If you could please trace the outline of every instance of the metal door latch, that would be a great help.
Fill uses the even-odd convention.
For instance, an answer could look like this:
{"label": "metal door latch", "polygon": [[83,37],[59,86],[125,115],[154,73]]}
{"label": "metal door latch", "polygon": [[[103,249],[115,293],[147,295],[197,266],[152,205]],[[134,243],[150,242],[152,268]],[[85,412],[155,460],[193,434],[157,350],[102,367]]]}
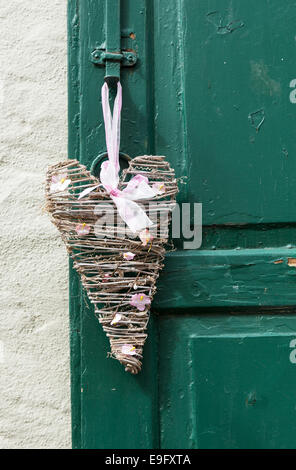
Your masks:
{"label": "metal door latch", "polygon": [[116,61],[120,62],[122,66],[134,66],[137,61],[137,56],[135,52],[131,51],[121,51],[120,53],[112,52],[107,52],[103,49],[95,49],[91,54],[91,60],[94,64],[101,65],[106,65],[106,60]]}
{"label": "metal door latch", "polygon": [[105,49],[97,48],[91,52],[91,61],[97,65],[102,65],[106,67],[105,80],[111,83],[117,82],[120,78],[120,70],[121,66],[134,66],[137,61],[137,56],[134,51],[126,50],[121,50],[121,29],[120,6],[120,0],[105,0],[105,22],[106,28]]}

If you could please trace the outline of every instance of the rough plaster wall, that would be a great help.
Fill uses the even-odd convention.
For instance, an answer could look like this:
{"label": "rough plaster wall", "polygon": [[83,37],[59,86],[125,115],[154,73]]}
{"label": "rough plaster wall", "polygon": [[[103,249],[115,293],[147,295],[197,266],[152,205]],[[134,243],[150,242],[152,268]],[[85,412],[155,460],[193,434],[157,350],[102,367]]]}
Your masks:
{"label": "rough plaster wall", "polygon": [[66,158],[67,150],[66,31],[66,0],[0,0],[0,177],[1,221],[0,225],[1,247],[0,253],[1,277],[0,290],[1,310],[0,333],[0,448],[71,448],[70,429],[68,314],[68,287],[67,256],[56,230],[42,210],[44,202],[44,180],[47,166]]}

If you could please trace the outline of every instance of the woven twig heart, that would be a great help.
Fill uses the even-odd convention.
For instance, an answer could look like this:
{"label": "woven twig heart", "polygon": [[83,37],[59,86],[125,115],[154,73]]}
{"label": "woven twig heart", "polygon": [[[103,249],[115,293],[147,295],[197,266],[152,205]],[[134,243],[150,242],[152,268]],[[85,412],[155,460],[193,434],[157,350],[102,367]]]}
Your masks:
{"label": "woven twig heart", "polygon": [[[156,281],[162,268],[168,234],[168,223],[163,225],[165,216],[169,222],[178,189],[174,171],[162,156],[143,156],[132,159],[128,169],[123,171],[119,189],[125,188],[131,177],[138,174],[148,177],[150,183],[155,183],[164,188],[159,195],[150,200],[139,201],[150,214],[158,213],[158,220],[153,231],[154,239],[145,245],[127,229],[126,225],[118,215],[116,207],[109,195],[101,185],[81,199],[77,199],[82,191],[101,183],[87,169],[76,160],[72,160],[49,167],[46,186],[47,209],[52,216],[53,222],[59,229],[68,251],[74,262],[74,267],[81,276],[81,280],[90,300],[94,305],[95,313],[109,338],[111,346],[111,356],[118,360],[125,366],[125,370],[134,374],[140,371],[144,344],[147,337],[146,329],[149,319],[149,308],[156,289]],[[135,254],[134,259],[125,259],[130,257],[129,253]],[[104,227],[101,222],[102,216],[106,222]],[[53,184],[59,185],[53,191]],[[122,238],[123,233],[128,234]]]}

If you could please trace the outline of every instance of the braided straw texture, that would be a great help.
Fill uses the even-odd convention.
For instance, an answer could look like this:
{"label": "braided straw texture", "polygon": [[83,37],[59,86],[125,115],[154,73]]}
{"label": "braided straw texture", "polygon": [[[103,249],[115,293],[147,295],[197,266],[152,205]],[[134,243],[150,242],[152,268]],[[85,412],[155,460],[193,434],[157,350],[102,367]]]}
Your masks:
{"label": "braided straw texture", "polygon": [[[53,222],[59,230],[74,263],[74,267],[80,275],[81,281],[94,308],[97,317],[110,341],[111,349],[110,356],[117,359],[124,366],[126,371],[136,374],[141,370],[144,343],[147,337],[147,328],[150,304],[156,291],[156,282],[163,265],[166,244],[168,240],[168,231],[171,212],[175,205],[175,197],[178,190],[174,171],[162,156],[141,156],[132,160],[127,170],[123,170],[119,189],[124,189],[131,177],[137,174],[147,176],[150,183],[163,183],[166,191],[149,201],[138,201],[153,221],[153,213],[158,215],[158,220],[150,231],[155,238],[145,246],[139,238],[130,232],[118,214],[115,204],[101,185],[81,199],[78,199],[79,193],[101,182],[76,160],[70,160],[50,167],[47,172],[46,189],[47,211],[51,214]],[[51,192],[52,178],[64,174],[72,181],[64,191]],[[132,297],[135,293],[143,294],[148,301],[143,312],[130,304]],[[80,235],[76,231],[77,224],[84,224],[90,229],[88,234]],[[135,254],[134,258],[128,261],[122,255],[128,252]],[[101,224],[104,217],[105,225]]]}

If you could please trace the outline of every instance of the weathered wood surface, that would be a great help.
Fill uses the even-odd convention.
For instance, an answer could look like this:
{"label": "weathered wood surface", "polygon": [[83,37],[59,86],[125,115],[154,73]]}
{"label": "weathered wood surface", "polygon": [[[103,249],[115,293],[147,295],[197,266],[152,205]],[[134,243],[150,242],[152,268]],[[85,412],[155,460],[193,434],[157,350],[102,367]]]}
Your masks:
{"label": "weathered wood surface", "polygon": [[184,251],[169,253],[166,258],[165,267],[160,276],[158,290],[153,306],[156,310],[175,311],[193,309],[200,307],[261,306],[291,306],[296,305],[296,254],[295,249],[283,249],[278,248],[274,249],[214,250]]}

